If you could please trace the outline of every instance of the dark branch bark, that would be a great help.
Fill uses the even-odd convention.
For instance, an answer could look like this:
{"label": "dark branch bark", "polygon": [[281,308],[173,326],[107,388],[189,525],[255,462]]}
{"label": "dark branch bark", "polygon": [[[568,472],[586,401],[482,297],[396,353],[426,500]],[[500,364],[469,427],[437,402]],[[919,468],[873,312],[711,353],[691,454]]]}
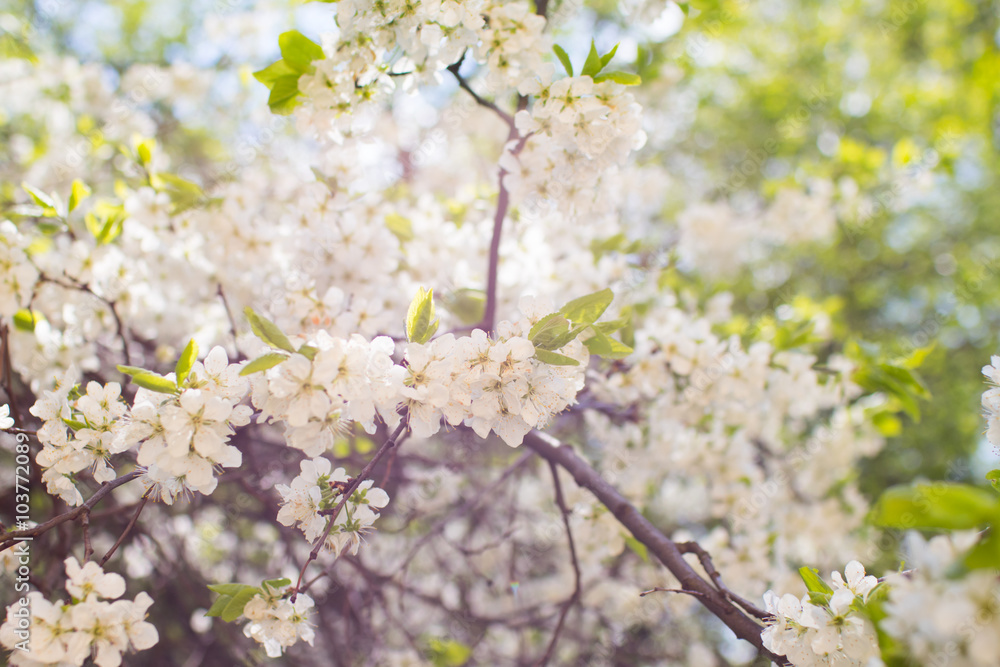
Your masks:
{"label": "dark branch bark", "polygon": [[682,550],[651,523],[589,464],[574,453],[572,449],[547,434],[532,431],[524,438],[524,444],[551,463],[559,464],[573,476],[578,485],[591,491],[633,535],[640,542],[665,565],[679,581],[685,593],[693,595],[709,610],[727,625],[740,638],[749,642],[778,665],[792,665],[785,657],[776,655],[763,647],[761,636],[763,627],[749,617],[727,597],[725,593],[717,589],[699,575],[683,557]]}

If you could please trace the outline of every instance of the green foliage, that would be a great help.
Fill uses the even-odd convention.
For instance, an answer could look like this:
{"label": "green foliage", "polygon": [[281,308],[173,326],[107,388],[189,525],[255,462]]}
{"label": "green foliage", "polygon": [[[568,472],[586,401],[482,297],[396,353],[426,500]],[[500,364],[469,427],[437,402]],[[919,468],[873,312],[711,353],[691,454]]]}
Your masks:
{"label": "green foliage", "polygon": [[215,584],[207,586],[211,591],[219,593],[220,597],[215,600],[210,609],[206,612],[206,616],[220,618],[226,622],[234,622],[242,615],[246,604],[255,596],[264,592],[259,588],[244,584],[237,584]]}
{"label": "green foliage", "polygon": [[[600,83],[606,80],[610,80],[620,84],[632,86],[641,84],[641,78],[638,74],[615,71],[601,73],[608,65],[617,51],[619,45],[617,44],[607,53],[602,55],[597,50],[593,39],[580,75],[591,77],[595,83]],[[574,76],[574,69],[567,53],[560,45],[554,44],[553,50],[569,77]]]}
{"label": "green foliage", "polygon": [[405,323],[405,329],[408,341],[423,344],[430,340],[438,328],[440,320],[435,318],[435,310],[433,298],[433,290],[427,291],[421,287],[409,306]]}
{"label": "green foliage", "polygon": [[799,569],[799,573],[809,593],[810,600],[813,604],[820,605],[826,605],[829,601],[834,591],[820,576],[818,570],[804,566]]}
{"label": "green foliage", "polygon": [[283,32],[279,37],[279,43],[282,59],[261,70],[254,72],[254,77],[270,90],[268,105],[274,114],[289,115],[298,104],[301,93],[297,86],[300,75],[314,72],[313,61],[324,58],[322,48],[317,44],[297,31]]}
{"label": "green foliage", "polygon": [[461,667],[467,663],[472,655],[472,648],[455,640],[434,638],[427,639],[427,654],[434,667]]}
{"label": "green foliage", "polygon": [[390,213],[385,216],[385,223],[387,228],[403,243],[414,239],[414,234],[411,221],[407,218],[396,213]]}
{"label": "green foliage", "polygon": [[133,376],[131,382],[140,387],[159,393],[176,394],[180,391],[176,382],[157,373],[136,367],[121,365],[117,366],[118,371],[124,374]]}
{"label": "green foliage", "polygon": [[250,307],[246,307],[244,312],[253,333],[261,340],[271,347],[293,353],[296,351],[288,337],[271,321],[259,315]]}
{"label": "green foliage", "polygon": [[30,333],[34,331],[38,322],[43,319],[41,315],[28,309],[20,309],[14,313],[13,319],[14,327],[19,330]]}
{"label": "green foliage", "polygon": [[240,376],[247,376],[259,372],[265,371],[282,363],[288,359],[288,355],[275,352],[267,353],[247,363],[240,371]]}
{"label": "green foliage", "polygon": [[987,526],[990,531],[966,554],[964,565],[970,569],[995,568],[1000,559],[1000,496],[989,490],[967,485],[936,483],[892,488],[884,492],[871,512],[870,521],[880,526],[904,529],[914,528],[948,530],[979,529]]}
{"label": "green foliage", "polygon": [[175,366],[176,383],[179,387],[186,381],[194,363],[197,361],[199,349],[195,340],[192,338],[182,352]]}

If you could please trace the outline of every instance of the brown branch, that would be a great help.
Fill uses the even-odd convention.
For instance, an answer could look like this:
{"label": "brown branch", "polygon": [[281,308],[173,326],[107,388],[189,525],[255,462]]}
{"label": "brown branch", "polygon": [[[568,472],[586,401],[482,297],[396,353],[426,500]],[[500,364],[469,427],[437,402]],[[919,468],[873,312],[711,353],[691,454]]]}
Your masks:
{"label": "brown branch", "polygon": [[65,522],[74,520],[82,514],[87,513],[114,489],[137,478],[143,474],[143,470],[135,470],[110,482],[105,482],[85,503],[32,528],[16,531],[8,531],[0,536],[0,551],[5,550],[24,538],[34,538]]}
{"label": "brown branch", "polygon": [[228,302],[223,290],[221,283],[217,283],[217,294],[221,299],[229,321],[231,329],[231,334],[233,338],[234,348],[239,355],[237,339],[237,326]]}
{"label": "brown branch", "polygon": [[710,554],[696,542],[691,541],[676,544],[682,553],[694,553],[718,590],[730,600],[741,607],[748,613],[762,620],[773,618],[773,615],[757,607],[745,599],[732,592],[722,581],[720,574],[714,566]]}
{"label": "brown branch", "polygon": [[464,54],[458,61],[447,67],[448,71],[452,73],[457,81],[460,87],[468,93],[475,101],[479,105],[489,109],[498,115],[508,126],[511,136],[517,135],[513,117],[508,113],[499,108],[496,104],[483,98],[474,91],[469,84],[466,79],[459,74],[459,70],[464,60]]}
{"label": "brown branch", "polygon": [[364,481],[369,478],[373,469],[383,456],[396,446],[406,427],[407,421],[405,415],[396,430],[392,434],[382,445],[373,457],[357,476],[347,482],[341,498],[334,510],[321,513],[330,515],[325,531],[315,542],[306,563],[302,566],[296,586],[291,597],[293,604],[301,587],[305,573],[310,563],[316,559],[335,525],[337,518],[351,496]]}
{"label": "brown branch", "polygon": [[84,562],[89,561],[92,554],[93,554],[93,550],[90,537],[89,525],[89,511],[85,511],[81,515],[80,519],[83,531],[84,551],[83,560]]}
{"label": "brown branch", "polygon": [[398,568],[401,572],[406,570],[409,564],[423,546],[444,529],[449,522],[463,515],[476,509],[483,500],[494,497],[497,489],[512,475],[528,461],[532,458],[531,454],[525,453],[502,473],[499,478],[485,488],[474,498],[470,501],[464,501],[455,505],[454,509],[432,526],[411,549],[406,558]]}
{"label": "brown branch", "polygon": [[532,430],[524,437],[524,444],[548,461],[560,465],[573,476],[578,485],[591,491],[632,534],[641,543],[664,564],[679,581],[685,592],[697,596],[703,605],[731,629],[738,637],[751,643],[762,653],[779,665],[791,665],[787,658],[778,655],[764,648],[761,637],[763,627],[746,614],[727,597],[699,575],[685,559],[680,549],[647,519],[614,487],[602,478],[592,466],[574,453],[571,448],[549,435]]}
{"label": "brown branch", "polygon": [[704,597],[703,593],[696,591],[681,589],[674,589],[658,587],[654,587],[653,589],[647,590],[640,593],[640,597],[644,597],[655,592],[669,592],[686,594],[698,597]]}
{"label": "brown branch", "polygon": [[2,349],[3,377],[4,389],[7,394],[10,407],[10,415],[14,420],[16,425],[19,427],[23,424],[20,411],[13,388],[9,334],[9,326],[4,323],[0,329],[0,336],[2,336]]}
{"label": "brown branch", "polygon": [[128,343],[125,334],[125,328],[116,308],[116,302],[100,295],[94,292],[90,286],[75,279],[69,276],[65,276],[69,283],[65,283],[44,274],[45,273],[39,273],[39,282],[48,282],[62,287],[66,289],[79,291],[90,294],[103,303],[108,306],[116,325],[117,335],[120,340],[123,347],[122,351],[125,363],[125,365],[131,365],[130,356],[128,350]]}
{"label": "brown branch", "polygon": [[577,554],[569,520],[570,512],[565,503],[556,465],[553,461],[549,461],[549,466],[552,474],[555,491],[556,501],[561,513],[567,537],[574,575],[574,589],[571,595],[564,603],[553,635],[542,658],[536,663],[536,667],[544,667],[551,658],[556,646],[569,611],[579,598],[581,594],[581,574]]}
{"label": "brown branch", "polygon": [[154,487],[150,487],[143,495],[134,514],[124,530],[110,549],[101,560],[99,564],[102,568],[120,546],[124,540],[136,523],[138,518],[145,506]]}

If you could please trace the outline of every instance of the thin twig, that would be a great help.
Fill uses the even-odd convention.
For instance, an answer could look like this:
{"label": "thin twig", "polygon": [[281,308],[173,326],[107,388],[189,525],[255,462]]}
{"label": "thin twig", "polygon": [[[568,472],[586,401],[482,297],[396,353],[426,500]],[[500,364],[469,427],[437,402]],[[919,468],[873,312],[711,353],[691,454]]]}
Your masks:
{"label": "thin twig", "polygon": [[154,487],[150,487],[143,495],[141,500],[134,514],[124,530],[110,549],[101,560],[99,564],[103,567],[104,565],[117,550],[136,523]]}
{"label": "thin twig", "polygon": [[556,501],[561,513],[567,537],[574,574],[574,589],[571,595],[564,603],[553,635],[542,658],[536,663],[536,667],[544,667],[551,658],[556,646],[569,611],[579,598],[582,590],[581,581],[581,574],[573,537],[569,520],[570,512],[565,502],[558,474],[558,468],[554,462],[549,461],[549,465],[553,479],[555,490]]}
{"label": "thin twig", "polygon": [[405,415],[400,424],[393,433],[383,444],[357,477],[349,480],[340,500],[332,512],[329,512],[329,518],[325,531],[315,542],[306,563],[302,567],[290,601],[294,602],[296,597],[301,588],[305,573],[310,563],[316,559],[335,525],[337,518],[351,496],[357,489],[370,475],[375,466],[388,451],[395,447],[400,437],[406,429],[406,420]]}
{"label": "thin twig", "polygon": [[116,308],[116,302],[100,295],[94,292],[90,286],[75,279],[69,276],[65,276],[69,283],[65,283],[44,274],[40,274],[39,281],[44,282],[48,282],[62,287],[65,289],[75,290],[87,293],[93,296],[108,306],[115,321],[117,331],[117,335],[122,345],[122,349],[125,365],[131,365],[130,355],[128,349],[128,343],[125,333],[125,328]]}
{"label": "thin twig", "polygon": [[89,561],[92,554],[93,554],[93,550],[90,537],[89,524],[89,511],[82,513],[80,518],[83,531],[84,551],[83,562]]}
{"label": "thin twig", "polygon": [[657,587],[640,593],[640,598],[655,592],[669,592],[685,594],[694,596],[705,597],[705,594],[698,591],[683,589],[672,589]]}
{"label": "thin twig", "polygon": [[730,600],[741,607],[748,613],[762,620],[771,618],[772,615],[754,605],[745,599],[732,592],[722,581],[720,574],[714,566],[710,554],[696,542],[691,541],[676,544],[682,553],[692,553],[696,554],[700,562],[716,587]]}
{"label": "thin twig", "polygon": [[238,353],[237,340],[237,326],[228,302],[223,290],[221,283],[217,283],[217,294],[221,299],[229,321],[234,344],[234,348]]}
{"label": "thin twig", "polygon": [[508,126],[512,135],[516,133],[515,125],[513,117],[508,113],[499,108],[496,104],[483,98],[474,91],[464,77],[459,74],[459,70],[464,60],[464,53],[463,57],[458,61],[447,67],[448,71],[452,73],[456,79],[460,87],[473,97],[476,103],[491,110],[499,116]]}
{"label": "thin twig", "polygon": [[114,489],[137,478],[143,474],[143,470],[135,470],[110,482],[103,483],[96,493],[83,504],[72,509],[32,528],[15,531],[10,531],[0,535],[0,551],[5,550],[24,538],[34,538],[65,522],[74,520],[83,513],[88,512]]}
{"label": "thin twig", "polygon": [[476,509],[482,501],[494,498],[496,490],[505,483],[507,479],[532,458],[532,454],[526,452],[500,475],[495,481],[485,488],[473,499],[455,504],[454,509],[437,522],[423,535],[411,549],[406,558],[399,567],[398,571],[405,571],[412,560],[422,547],[436,535],[443,530],[446,525],[455,519]]}

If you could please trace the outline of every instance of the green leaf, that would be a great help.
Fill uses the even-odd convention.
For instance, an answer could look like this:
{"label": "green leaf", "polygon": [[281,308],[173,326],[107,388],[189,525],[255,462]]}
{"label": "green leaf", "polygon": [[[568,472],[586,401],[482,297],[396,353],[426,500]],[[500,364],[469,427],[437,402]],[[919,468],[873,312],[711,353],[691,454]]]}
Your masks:
{"label": "green leaf", "polygon": [[600,83],[604,81],[609,80],[619,84],[630,86],[640,85],[642,82],[641,77],[637,74],[618,71],[613,71],[598,75],[594,79],[594,83]]}
{"label": "green leaf", "polygon": [[312,70],[312,61],[325,58],[324,53],[320,46],[299,32],[292,29],[279,35],[278,41],[283,59],[291,69],[301,74]]}
{"label": "green leaf", "polygon": [[148,166],[152,159],[152,153],[155,148],[155,139],[149,138],[139,143],[136,147],[137,155],[140,162],[143,166]]}
{"label": "green leaf", "polygon": [[990,533],[973,547],[968,553],[965,558],[965,565],[971,569],[978,569],[985,568],[996,569],[1000,561],[1000,532],[997,532],[998,525],[994,525]]}
{"label": "green leaf", "polygon": [[808,591],[828,594],[832,595],[834,591],[819,575],[818,570],[804,566],[799,569],[799,574],[806,586]]}
{"label": "green leaf", "polygon": [[554,352],[542,349],[536,349],[534,357],[546,364],[561,366],[570,365],[576,366],[581,365],[579,361],[570,357]]}
{"label": "green leaf", "polygon": [[232,622],[240,617],[246,604],[256,595],[263,592],[259,588],[243,584],[235,583],[231,584],[215,584],[207,586],[210,590],[220,594],[220,598],[216,600],[205,616],[221,617],[225,622]]}
{"label": "green leaf", "polygon": [[615,44],[611,51],[606,54],[602,55],[600,59],[600,69],[605,68],[610,62],[613,58],[618,48],[619,44]]}
{"label": "green leaf", "polygon": [[35,327],[41,316],[28,309],[20,309],[13,315],[13,323],[18,330],[24,331],[29,333],[34,332]]}
{"label": "green leaf", "polygon": [[176,214],[202,204],[207,201],[207,197],[200,186],[177,175],[165,172],[158,172],[151,180],[154,188],[165,193],[170,197],[172,205],[171,213]]}
{"label": "green leaf", "polygon": [[303,344],[299,349],[298,353],[307,358],[311,361],[315,359],[315,357],[319,350],[315,347]]}
{"label": "green leaf", "polygon": [[387,228],[403,243],[411,240],[415,238],[412,226],[412,222],[407,218],[396,213],[390,213],[385,216],[385,223]]}
{"label": "green leaf", "polygon": [[254,312],[252,308],[246,307],[244,311],[253,332],[257,337],[273,348],[281,349],[293,353],[296,351],[288,337],[272,322]]}
{"label": "green leaf", "polygon": [[528,338],[534,344],[536,349],[554,350],[567,343],[557,344],[569,331],[569,321],[559,313],[552,313],[542,318],[531,327]]}
{"label": "green leaf", "polygon": [[644,562],[648,563],[649,561],[648,548],[641,542],[631,536],[625,536],[625,542],[629,549],[636,553]]}
{"label": "green leaf", "polygon": [[581,76],[587,76],[594,77],[599,73],[602,67],[601,64],[601,58],[596,49],[594,41],[592,39],[591,47],[584,65],[581,71]]}
{"label": "green leaf", "polygon": [[1000,469],[994,469],[986,474],[985,478],[988,479],[995,490],[1000,491]]}
{"label": "green leaf", "polygon": [[199,348],[195,340],[192,338],[184,349],[175,366],[176,382],[179,386],[186,380],[194,363],[198,357]]}
{"label": "green leaf", "polygon": [[562,64],[568,76],[574,76],[573,67],[570,59],[566,51],[562,47],[557,44],[553,44],[553,50],[559,60]]}
{"label": "green leaf", "polygon": [[223,584],[213,584],[206,586],[212,591],[224,595],[232,597],[238,594],[248,588],[253,589],[255,588],[246,584],[234,583],[227,583]]}
{"label": "green leaf", "polygon": [[559,312],[574,324],[593,324],[601,316],[611,303],[614,297],[612,290],[608,288],[573,300],[564,305]]}
{"label": "green leaf", "polygon": [[143,388],[160,393],[176,394],[179,390],[176,383],[161,375],[150,372],[144,372],[132,376],[132,383]]}
{"label": "green leaf", "polygon": [[485,294],[483,290],[468,288],[460,288],[444,295],[443,298],[446,308],[465,325],[473,325],[482,321],[485,308]]}
{"label": "green leaf", "polygon": [[298,74],[294,74],[277,79],[272,86],[268,101],[269,107],[273,113],[280,115],[289,115],[299,103],[298,97],[302,94],[298,88]]}
{"label": "green leaf", "polygon": [[281,78],[287,76],[294,75],[297,79],[300,73],[292,69],[286,61],[282,59],[275,62],[263,69],[252,73],[255,79],[266,86],[271,89],[276,81]]}
{"label": "green leaf", "polygon": [[208,617],[220,617],[225,608],[232,599],[232,597],[227,595],[222,595],[215,600],[205,615]]}
{"label": "green leaf", "polygon": [[262,581],[262,588],[266,589],[270,589],[275,592],[291,584],[291,580],[287,578],[282,578],[278,579],[273,579]]}
{"label": "green leaf", "polygon": [[75,179],[72,183],[68,206],[68,212],[75,210],[82,200],[90,196],[92,192],[88,186],[79,179]]}
{"label": "green leaf", "polygon": [[408,309],[405,326],[408,341],[424,344],[431,338],[438,328],[439,320],[435,319],[435,312],[433,298],[433,290],[426,291],[421,286]]}
{"label": "green leaf", "polygon": [[62,418],[63,423],[65,424],[74,431],[77,431],[84,428],[87,428],[87,424],[81,421],[64,418]]}
{"label": "green leaf", "polygon": [[267,353],[251,361],[240,370],[239,376],[247,376],[259,372],[265,371],[280,364],[289,358],[286,354],[273,352]]}
{"label": "green leaf", "polygon": [[448,639],[444,640],[436,638],[431,638],[428,643],[430,659],[434,667],[461,667],[468,662],[472,654],[471,648],[457,641]]}
{"label": "green leaf", "polygon": [[124,206],[107,201],[99,201],[85,217],[85,224],[88,230],[94,237],[98,244],[103,245],[113,242],[122,232],[123,224],[127,216]]}
{"label": "green leaf", "polygon": [[899,528],[934,528],[950,530],[960,530],[977,528],[1000,518],[1000,502],[995,493],[974,486],[946,483],[934,483],[891,488],[882,493],[872,511],[870,521],[879,526]]}
{"label": "green leaf", "polygon": [[600,332],[595,330],[595,335],[584,342],[591,354],[602,357],[614,359],[623,358],[634,352],[632,348]]}
{"label": "green leaf", "polygon": [[897,361],[895,365],[908,369],[915,369],[921,366],[924,362],[929,354],[936,348],[936,342],[931,342],[929,345],[919,348],[914,349],[908,356]]}
{"label": "green leaf", "polygon": [[23,181],[21,186],[29,195],[36,204],[42,208],[42,217],[58,217],[57,207],[55,202],[51,196],[32,186]]}
{"label": "green leaf", "polygon": [[241,616],[246,605],[253,597],[259,593],[258,589],[248,586],[247,588],[232,597],[221,614],[222,621],[232,622],[237,620]]}

